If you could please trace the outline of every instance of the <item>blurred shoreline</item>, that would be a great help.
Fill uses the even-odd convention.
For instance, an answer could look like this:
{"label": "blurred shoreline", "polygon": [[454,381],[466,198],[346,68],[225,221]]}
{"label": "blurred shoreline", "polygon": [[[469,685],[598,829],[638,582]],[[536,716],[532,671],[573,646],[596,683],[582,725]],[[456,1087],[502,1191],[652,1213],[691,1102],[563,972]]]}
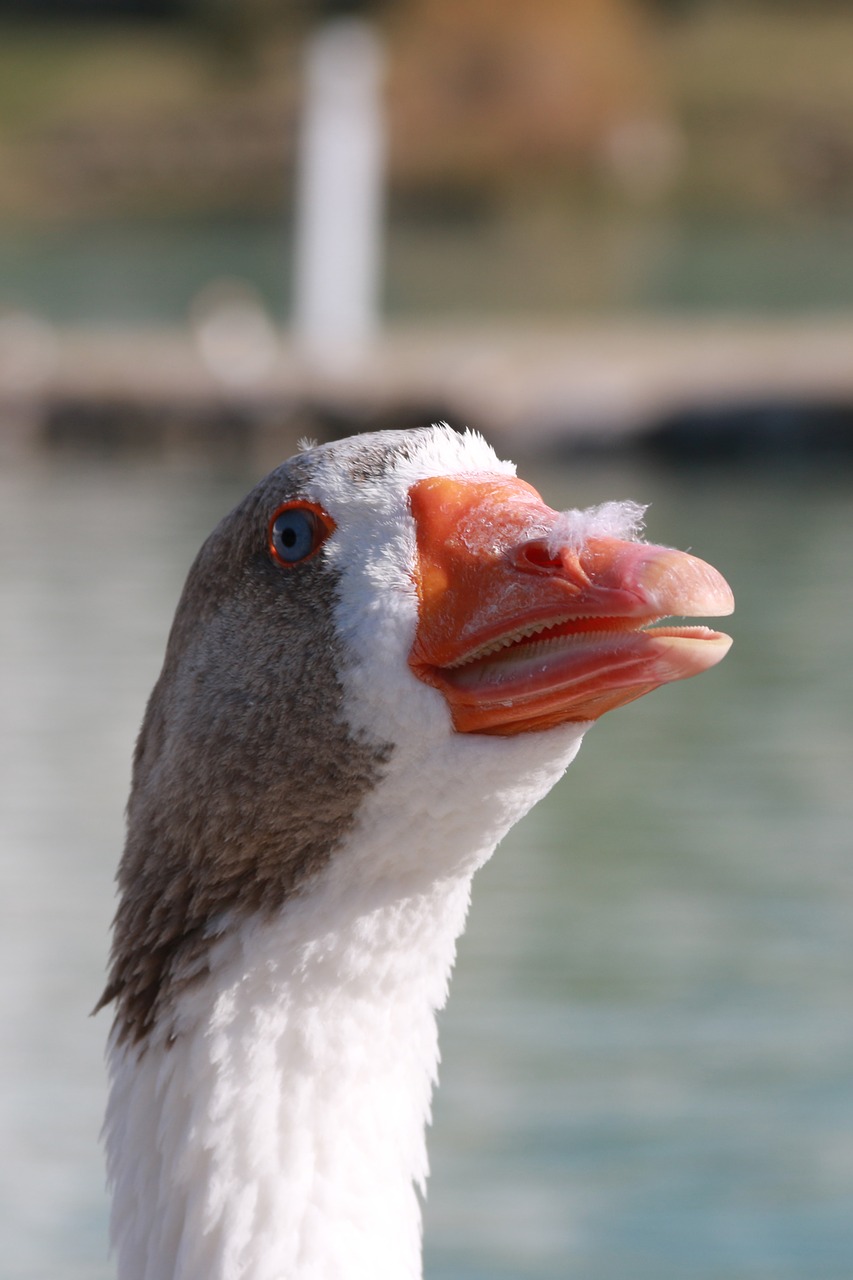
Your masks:
{"label": "blurred shoreline", "polygon": [[688,453],[842,452],[853,452],[853,316],[853,312],[778,319],[647,317],[578,324],[498,322],[394,326],[361,351],[340,352],[333,362],[312,361],[289,334],[255,329],[256,316],[221,317],[205,329],[54,327],[20,316],[0,331],[0,449],[5,457],[53,445],[182,453],[198,448],[273,463],[305,436],[323,440],[358,430],[417,425],[440,420],[484,430],[499,446],[531,453],[609,450],[646,444]]}

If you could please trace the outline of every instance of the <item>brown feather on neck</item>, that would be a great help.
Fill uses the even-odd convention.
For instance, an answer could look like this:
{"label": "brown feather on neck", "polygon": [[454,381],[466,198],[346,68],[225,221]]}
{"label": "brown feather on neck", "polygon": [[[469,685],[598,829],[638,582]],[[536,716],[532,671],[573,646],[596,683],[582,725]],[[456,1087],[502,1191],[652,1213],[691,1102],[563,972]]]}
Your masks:
{"label": "brown feather on neck", "polygon": [[336,576],[319,554],[291,571],[275,567],[266,552],[266,525],[277,504],[299,493],[306,469],[299,458],[266,478],[209,537],[192,568],[174,620],[161,675],[150,698],[135,754],[126,844],[118,875],[120,895],[108,983],[97,1009],[115,1000],[118,1040],[143,1043],[154,1025],[167,1015],[178,991],[207,973],[209,951],[222,929],[254,914],[273,916],[318,872],[352,825],[362,796],[374,785],[391,749],[359,740],[346,723],[339,673],[345,659],[335,630]]}

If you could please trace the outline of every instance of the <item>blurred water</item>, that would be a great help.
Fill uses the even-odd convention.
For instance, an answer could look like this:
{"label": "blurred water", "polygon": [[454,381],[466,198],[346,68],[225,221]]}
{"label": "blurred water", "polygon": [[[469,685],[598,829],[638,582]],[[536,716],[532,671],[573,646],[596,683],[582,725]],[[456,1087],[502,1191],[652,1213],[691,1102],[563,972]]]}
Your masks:
{"label": "blurred water", "polygon": [[[776,473],[682,475],[615,467],[595,470],[525,469],[556,506],[627,496],[651,502],[650,536],[693,549],[726,572],[738,597],[733,654],[713,674],[663,690],[601,721],[562,784],[509,838],[480,878],[442,1031],[444,1063],[431,1142],[433,1173],[426,1219],[429,1280],[848,1280],[853,1272],[853,769],[853,595],[853,477]],[[132,743],[184,573],[201,538],[253,478],[116,460],[87,463],[48,456],[0,474],[2,697],[0,852],[0,980],[2,1161],[0,1167],[0,1277],[19,1280],[106,1280],[106,1204],[97,1139],[104,1093],[101,1053],[108,1020],[86,1018],[101,986]]]}
{"label": "blurred water", "polygon": [[[618,311],[802,313],[810,309],[849,310],[853,291],[853,227],[849,218],[805,217],[788,222],[721,217],[621,216],[573,216],[567,211],[531,228],[526,222],[478,217],[392,217],[387,240],[385,306],[388,316],[409,320],[459,314],[550,314],[565,318],[566,312]],[[253,288],[276,317],[292,313],[292,229],[273,218],[189,218],[105,221],[45,229],[0,227],[0,302],[60,323],[184,323],[197,295],[213,281],[238,278]]]}

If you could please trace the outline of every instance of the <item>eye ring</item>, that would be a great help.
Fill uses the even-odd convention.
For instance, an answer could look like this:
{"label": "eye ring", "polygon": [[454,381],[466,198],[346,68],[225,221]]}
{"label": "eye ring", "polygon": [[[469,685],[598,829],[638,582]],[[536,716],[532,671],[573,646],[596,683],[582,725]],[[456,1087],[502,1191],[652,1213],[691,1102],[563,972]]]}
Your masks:
{"label": "eye ring", "polygon": [[334,521],[319,505],[305,500],[292,500],[278,507],[271,518],[268,527],[268,551],[274,563],[279,567],[290,569],[310,558],[317,552],[335,528]]}

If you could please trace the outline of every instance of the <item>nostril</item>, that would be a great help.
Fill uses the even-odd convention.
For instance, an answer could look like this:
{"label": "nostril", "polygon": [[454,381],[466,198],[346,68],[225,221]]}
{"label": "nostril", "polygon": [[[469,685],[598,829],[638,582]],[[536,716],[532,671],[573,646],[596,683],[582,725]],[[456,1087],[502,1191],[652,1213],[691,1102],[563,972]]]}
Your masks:
{"label": "nostril", "polygon": [[565,545],[554,547],[547,537],[528,540],[517,547],[512,554],[513,562],[516,568],[529,573],[533,573],[559,579],[566,589],[575,592],[585,590],[591,587],[592,583],[577,551]]}
{"label": "nostril", "polygon": [[514,560],[518,568],[550,573],[562,570],[564,566],[563,557],[559,552],[555,555],[550,552],[547,539],[537,539],[525,543],[516,549],[514,556]]}

